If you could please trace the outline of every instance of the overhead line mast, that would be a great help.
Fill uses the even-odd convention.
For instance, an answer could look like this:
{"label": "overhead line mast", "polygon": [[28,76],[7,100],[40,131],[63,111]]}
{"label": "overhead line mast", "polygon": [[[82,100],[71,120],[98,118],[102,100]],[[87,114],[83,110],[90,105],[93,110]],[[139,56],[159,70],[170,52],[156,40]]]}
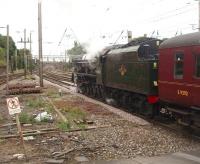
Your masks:
{"label": "overhead line mast", "polygon": [[40,83],[40,87],[41,87],[45,86],[43,84],[43,64],[42,49],[42,8],[41,4],[42,6],[41,2],[42,4],[41,0],[39,0],[38,3],[38,36],[39,40],[38,38],[39,44],[39,69]]}

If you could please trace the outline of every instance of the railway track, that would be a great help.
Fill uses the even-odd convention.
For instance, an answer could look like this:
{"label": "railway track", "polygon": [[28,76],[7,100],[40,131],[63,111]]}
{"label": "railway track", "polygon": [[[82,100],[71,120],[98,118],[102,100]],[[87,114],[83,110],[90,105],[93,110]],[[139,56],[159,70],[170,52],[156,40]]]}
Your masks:
{"label": "railway track", "polygon": [[44,72],[43,77],[47,80],[60,85],[68,89],[74,90],[75,88],[75,84],[71,82],[71,80],[72,72],[64,73],[58,72],[60,73],[54,72]]}
{"label": "railway track", "polygon": [[[17,73],[15,74],[10,74],[9,76],[9,80],[12,80],[17,78],[21,76],[23,76],[24,73]],[[0,85],[7,83],[6,82],[6,75],[0,75]]]}
{"label": "railway track", "polygon": [[[200,134],[188,127],[185,127],[181,126],[175,122],[159,118],[153,119],[151,119],[137,113],[130,112],[129,110],[123,107],[115,106],[117,108],[139,117],[155,125],[161,126],[167,129],[176,133],[180,133],[187,136],[192,137],[199,140],[200,138]],[[74,92],[76,89],[76,88],[75,84],[71,82],[71,72],[67,73],[63,73],[59,72],[60,73],[52,72],[46,72],[43,74],[44,78],[53,83],[55,83]],[[94,100],[102,102],[102,100],[97,99]],[[94,98],[87,95],[86,96],[93,99],[95,99]],[[103,103],[105,103],[104,100]]]}

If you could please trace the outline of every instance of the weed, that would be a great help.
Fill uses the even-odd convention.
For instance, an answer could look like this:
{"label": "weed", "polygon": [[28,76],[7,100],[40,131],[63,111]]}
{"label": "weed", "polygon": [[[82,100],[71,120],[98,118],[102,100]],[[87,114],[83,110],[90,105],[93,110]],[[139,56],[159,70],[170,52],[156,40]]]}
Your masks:
{"label": "weed", "polygon": [[21,123],[24,123],[26,124],[33,123],[35,122],[34,118],[28,115],[27,113],[23,112],[21,114],[20,112],[19,119]]}
{"label": "weed", "polygon": [[24,79],[31,80],[35,80],[35,77],[31,75],[29,75]]}
{"label": "weed", "polygon": [[0,138],[0,143],[2,143],[6,140],[1,139]]}
{"label": "weed", "polygon": [[0,116],[0,122],[1,124],[4,120],[1,114]]}
{"label": "weed", "polygon": [[34,98],[36,99],[29,99],[27,105],[32,108],[41,108],[45,106],[45,104],[43,100],[39,98]]}
{"label": "weed", "polygon": [[23,112],[19,115],[19,119],[21,123],[29,123],[29,117],[27,113]]}
{"label": "weed", "polygon": [[45,108],[44,108],[46,112],[47,110],[47,113],[52,113],[53,109],[54,110],[52,105],[48,104],[45,104]]}
{"label": "weed", "polygon": [[77,125],[80,129],[85,129],[86,127],[86,125],[82,123]]}
{"label": "weed", "polygon": [[71,120],[78,119],[82,119],[83,121],[86,117],[86,113],[84,111],[77,107],[66,107],[61,110],[66,113],[66,117]]}
{"label": "weed", "polygon": [[59,98],[60,96],[58,92],[59,91],[53,90],[48,90],[47,92],[47,96],[53,98]]}
{"label": "weed", "polygon": [[49,122],[51,121],[47,118],[44,118],[40,121],[43,122]]}
{"label": "weed", "polygon": [[58,122],[58,124],[57,125],[60,130],[64,131],[68,131],[71,127],[71,126],[69,122]]}
{"label": "weed", "polygon": [[86,113],[84,111],[77,107],[65,107],[66,108],[62,108],[61,112],[62,111],[65,115],[67,119],[71,125],[71,127],[75,128],[77,127],[81,129],[85,129],[86,128],[84,124],[85,123],[76,124],[75,125],[74,120],[85,120],[86,118]]}

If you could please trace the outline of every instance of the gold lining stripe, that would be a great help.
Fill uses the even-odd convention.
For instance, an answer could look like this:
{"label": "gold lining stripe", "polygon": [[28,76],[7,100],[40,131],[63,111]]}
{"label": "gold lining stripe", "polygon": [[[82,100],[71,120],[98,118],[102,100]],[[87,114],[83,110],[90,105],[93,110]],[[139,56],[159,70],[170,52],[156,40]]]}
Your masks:
{"label": "gold lining stripe", "polygon": [[158,82],[164,84],[177,85],[185,86],[192,87],[200,88],[200,85],[196,84],[192,84],[184,83],[176,82],[162,81],[159,80]]}

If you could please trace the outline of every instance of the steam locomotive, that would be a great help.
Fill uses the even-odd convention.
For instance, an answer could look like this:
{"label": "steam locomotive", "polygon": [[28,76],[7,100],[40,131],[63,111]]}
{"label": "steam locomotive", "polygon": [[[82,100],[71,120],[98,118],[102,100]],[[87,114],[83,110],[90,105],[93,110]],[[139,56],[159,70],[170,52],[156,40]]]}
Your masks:
{"label": "steam locomotive", "polygon": [[74,61],[74,75],[78,90],[82,93],[87,95],[106,100],[111,99],[115,101],[118,105],[128,107],[129,110],[144,115],[152,117],[163,115],[175,119],[181,124],[188,126],[200,127],[200,56],[200,32],[178,36],[164,41],[154,38],[141,38],[124,45],[108,47],[102,51],[94,61],[84,60]]}

